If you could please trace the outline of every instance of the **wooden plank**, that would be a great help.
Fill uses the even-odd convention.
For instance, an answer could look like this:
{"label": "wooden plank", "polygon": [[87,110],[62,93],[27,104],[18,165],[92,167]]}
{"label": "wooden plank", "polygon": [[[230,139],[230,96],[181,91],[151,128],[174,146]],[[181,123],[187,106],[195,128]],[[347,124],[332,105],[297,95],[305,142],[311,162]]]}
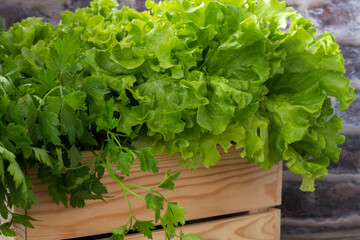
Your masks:
{"label": "wooden plank", "polygon": [[[154,175],[140,171],[138,162],[134,163],[130,177],[123,181],[127,184],[149,187],[157,185],[163,177],[167,169],[173,168],[172,172],[183,170],[180,178],[176,181],[175,191],[162,190],[158,191],[166,196],[168,200],[177,202],[187,210],[186,219],[189,220],[265,208],[277,205],[281,202],[281,177],[282,165],[275,165],[272,170],[263,170],[255,164],[239,157],[239,151],[231,148],[227,154],[222,154],[222,160],[214,167],[208,169],[201,167],[195,170],[184,170],[178,167],[178,158],[174,156],[170,157],[164,154],[158,156],[160,170],[159,174]],[[27,229],[27,240],[50,240],[93,235],[111,232],[112,228],[122,225],[127,221],[129,214],[123,195],[119,186],[107,174],[103,178],[103,182],[106,186],[110,195],[115,197],[104,202],[100,201],[86,201],[86,208],[78,209],[66,208],[62,206],[58,207],[48,195],[47,186],[42,185],[36,178],[36,172],[31,172],[31,178],[34,184],[34,192],[41,205],[35,205],[26,213],[40,221],[34,223],[35,229]],[[134,215],[141,220],[153,220],[153,212],[146,209],[143,202],[134,197],[129,196]],[[135,192],[143,196],[148,192],[136,189]],[[85,154],[82,158],[93,158],[89,154]]]}
{"label": "wooden plank", "polygon": [[254,209],[249,211],[249,214],[255,214],[262,213],[268,211],[269,208],[261,208],[257,209]]}
{"label": "wooden plank", "polygon": [[[224,239],[229,240],[280,240],[280,210],[276,209],[271,209],[266,212],[257,214],[218,220],[195,224],[178,228],[178,234],[180,229],[182,229],[184,234],[189,233],[193,233],[199,236],[205,240],[220,240]],[[164,234],[163,230],[153,231],[153,240],[165,240]],[[124,239],[129,240],[147,240],[144,236],[139,234],[135,234]]]}
{"label": "wooden plank", "polygon": [[[16,224],[15,222],[14,226],[15,232],[16,230],[16,236],[17,234],[16,239],[19,240],[26,240],[27,236],[27,228],[26,228],[23,226],[19,224]],[[19,214],[26,215],[26,210],[17,208],[16,209],[15,207],[14,212]]]}
{"label": "wooden plank", "polygon": [[277,192],[276,202],[276,206],[280,206],[282,203],[282,192],[283,174],[283,163],[281,160],[277,165],[277,188],[276,192]]}

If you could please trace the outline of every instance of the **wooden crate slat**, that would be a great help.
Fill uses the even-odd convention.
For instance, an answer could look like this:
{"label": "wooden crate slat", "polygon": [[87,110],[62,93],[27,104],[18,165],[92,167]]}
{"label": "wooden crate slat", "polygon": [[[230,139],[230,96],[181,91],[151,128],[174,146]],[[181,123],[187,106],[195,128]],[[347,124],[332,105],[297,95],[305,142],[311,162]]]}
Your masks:
{"label": "wooden crate slat", "polygon": [[[15,238],[18,240],[26,240],[27,232],[27,228],[19,224],[14,224],[14,228],[16,232],[17,237]],[[14,211],[16,213],[26,215],[26,210],[17,208],[15,208]]]}
{"label": "wooden crate slat", "polygon": [[280,206],[282,203],[282,193],[283,173],[283,163],[281,160],[277,165],[276,167],[277,171],[277,181],[276,194],[277,192],[276,201],[276,206]]}
{"label": "wooden crate slat", "polygon": [[[269,209],[268,211],[252,215],[243,216],[200,223],[187,226],[179,227],[177,233],[182,229],[184,233],[194,233],[206,240],[224,240],[222,239],[231,240],[280,240],[280,210],[276,209]],[[153,231],[153,240],[165,240],[164,234],[163,230]],[[132,235],[125,238],[125,240],[146,240],[145,236],[138,234]]]}
{"label": "wooden crate slat", "polygon": [[[177,168],[178,160],[177,156],[158,155],[160,171],[157,175],[141,172],[137,161],[133,166],[130,178],[125,180],[126,184],[146,186],[154,186],[161,181],[167,169],[171,168],[172,172],[183,170],[180,178],[175,181],[175,191],[159,190],[171,201],[175,201],[186,208],[186,216],[187,220],[203,218],[270,207],[280,204],[281,200],[281,164],[274,166],[272,170],[263,170],[257,165],[239,157],[239,151],[231,148],[227,154],[222,154],[222,160],[214,167],[208,169],[201,167],[195,170]],[[100,201],[86,201],[86,208],[78,209],[66,208],[62,206],[57,206],[48,195],[46,186],[42,185],[36,178],[36,172],[32,172],[31,177],[34,182],[34,190],[40,205],[35,205],[26,213],[40,221],[34,223],[35,229],[27,229],[27,240],[47,240],[86,236],[107,233],[113,228],[124,224],[128,218],[128,210],[120,188],[107,174],[103,178],[103,182],[108,189],[109,195],[116,196],[104,202]],[[153,220],[153,212],[145,208],[144,203],[134,197],[129,196],[134,214],[140,220]],[[134,191],[143,196],[148,192],[141,190]],[[83,158],[94,158],[86,153]]]}

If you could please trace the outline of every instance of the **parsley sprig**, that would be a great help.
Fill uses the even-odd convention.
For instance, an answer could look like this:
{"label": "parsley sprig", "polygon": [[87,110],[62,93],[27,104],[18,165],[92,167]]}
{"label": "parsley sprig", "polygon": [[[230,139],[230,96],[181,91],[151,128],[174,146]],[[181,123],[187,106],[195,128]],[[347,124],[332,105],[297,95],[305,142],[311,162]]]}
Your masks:
{"label": "parsley sprig", "polygon": [[[157,186],[150,188],[126,185],[122,182],[125,176],[129,176],[131,164],[139,158],[141,170],[157,173],[159,169],[150,147],[135,150],[132,146],[129,137],[116,131],[120,119],[114,115],[119,113],[114,106],[120,102],[110,96],[108,87],[95,80],[80,82],[78,77],[83,71],[81,50],[81,41],[71,28],[66,34],[58,33],[59,37],[50,43],[44,54],[49,56],[43,60],[43,68],[34,73],[32,78],[28,77],[29,73],[14,62],[9,51],[1,64],[0,89],[1,106],[0,111],[0,181],[0,213],[2,217],[10,220],[0,225],[0,234],[13,237],[15,233],[11,227],[14,222],[29,227],[34,227],[29,221],[36,221],[29,216],[16,214],[11,211],[12,207],[30,208],[31,204],[37,203],[32,188],[32,184],[25,170],[38,165],[38,177],[43,184],[48,184],[49,193],[57,204],[74,207],[85,207],[85,200],[107,199],[107,190],[100,180],[106,170],[123,191],[130,214],[129,221],[124,226],[114,229],[112,239],[122,239],[130,229],[143,233],[147,238],[152,238],[151,230],[155,229],[155,223],[161,220],[169,239],[176,236],[173,225],[184,224],[184,209],[176,204],[168,202],[155,188],[174,189],[174,180],[180,175],[167,173],[163,181]],[[155,222],[137,219],[132,212],[128,193],[142,200],[147,207],[155,212]],[[95,159],[87,163],[82,162],[81,149],[99,151]],[[18,25],[31,21],[44,31],[54,31],[53,27],[32,18]],[[133,191],[134,187],[150,192],[143,198]],[[163,208],[163,201],[175,212],[168,210],[162,218],[160,213]],[[52,35],[37,44],[45,44],[44,40],[50,41]],[[132,139],[137,136],[133,134]]]}

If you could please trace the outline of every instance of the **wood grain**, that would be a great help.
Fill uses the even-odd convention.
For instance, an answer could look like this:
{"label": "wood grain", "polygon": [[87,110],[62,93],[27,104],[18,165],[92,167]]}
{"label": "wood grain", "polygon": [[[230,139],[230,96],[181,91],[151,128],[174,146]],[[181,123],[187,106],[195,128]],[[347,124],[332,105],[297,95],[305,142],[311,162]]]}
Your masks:
{"label": "wood grain", "polygon": [[[16,230],[17,239],[22,240],[24,239],[25,240],[27,235],[27,228],[19,224],[16,224],[15,222],[14,226],[15,232]],[[26,215],[26,210],[18,208],[16,208],[15,207],[14,212],[19,214]]]}
{"label": "wood grain", "polygon": [[[280,240],[280,210],[275,209],[271,209],[266,212],[257,214],[218,220],[195,224],[178,228],[178,234],[180,229],[182,229],[184,234],[193,233],[199,236],[205,240]],[[153,231],[153,240],[165,240],[164,234],[163,230]],[[133,235],[125,238],[127,240],[146,240],[145,236],[138,234]]]}
{"label": "wood grain", "polygon": [[277,165],[277,188],[276,192],[277,192],[276,202],[276,206],[278,206],[282,204],[282,192],[283,174],[283,163],[281,160]]}
{"label": "wood grain", "polygon": [[[158,155],[160,173],[155,175],[140,171],[137,161],[133,165],[130,177],[123,182],[127,184],[149,187],[159,184],[168,168],[174,172],[182,170],[182,174],[175,182],[175,191],[162,190],[158,191],[166,196],[169,201],[177,202],[187,210],[186,219],[189,220],[271,207],[277,205],[281,202],[281,165],[276,165],[270,170],[263,170],[257,165],[239,157],[239,151],[231,148],[227,154],[222,153],[222,160],[214,167],[208,169],[201,167],[195,170],[182,169],[177,166],[178,160],[177,156]],[[129,214],[121,189],[108,175],[104,175],[103,182],[106,186],[110,195],[115,197],[107,200],[107,202],[97,201],[86,201],[86,208],[78,209],[66,208],[62,206],[57,206],[48,195],[47,186],[42,185],[36,178],[36,172],[31,172],[31,178],[34,184],[34,192],[41,205],[35,205],[26,213],[40,221],[34,223],[35,229],[26,229],[26,240],[51,240],[94,235],[110,232],[112,228],[122,225],[127,221]],[[134,215],[141,220],[153,220],[153,212],[146,209],[145,204],[136,198],[129,196]],[[85,160],[94,157],[86,152],[83,156]],[[147,192],[135,189],[136,193],[144,196]]]}

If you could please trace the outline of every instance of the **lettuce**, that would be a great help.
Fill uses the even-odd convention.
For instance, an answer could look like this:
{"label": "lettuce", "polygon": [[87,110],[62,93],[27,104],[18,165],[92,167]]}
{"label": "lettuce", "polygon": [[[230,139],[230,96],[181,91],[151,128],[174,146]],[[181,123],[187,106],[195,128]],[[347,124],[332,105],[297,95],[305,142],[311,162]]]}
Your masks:
{"label": "lettuce", "polygon": [[[116,130],[130,136],[136,127],[141,128],[140,132],[145,139],[149,137],[154,140],[149,144],[155,152],[165,151],[180,155],[183,166],[195,168],[202,164],[213,166],[220,158],[215,147],[220,144],[226,151],[231,144],[222,144],[223,138],[243,149],[241,155],[267,169],[283,159],[288,161],[287,165],[294,173],[303,175],[304,181],[301,189],[306,191],[314,189],[313,179],[325,176],[329,160],[337,161],[340,151],[336,146],[344,141],[343,137],[337,135],[341,127],[341,119],[332,114],[329,95],[338,99],[341,111],[349,107],[354,98],[354,89],[349,86],[349,80],[344,77],[344,61],[332,35],[328,33],[317,36],[309,21],[276,0],[249,1],[174,0],[157,3],[148,0],[145,5],[151,10],[140,13],[126,7],[116,11],[117,3],[113,0],[96,0],[91,3],[92,8],[77,9],[76,13],[63,12],[61,22],[54,28],[36,18],[31,18],[15,25],[1,36],[2,53],[1,60],[5,68],[9,63],[9,58],[15,59],[15,64],[33,79],[40,78],[40,69],[62,67],[61,72],[77,70],[78,82],[93,81],[104,85],[116,93],[116,106],[121,116]],[[69,35],[72,41],[68,47],[55,40]],[[83,55],[78,65],[65,65],[64,61],[78,61],[75,54]],[[288,16],[292,20],[289,29],[285,30]],[[55,51],[62,51],[58,60],[53,57],[60,54]],[[226,134],[231,130],[240,135]],[[140,137],[133,141],[143,141]]]}

